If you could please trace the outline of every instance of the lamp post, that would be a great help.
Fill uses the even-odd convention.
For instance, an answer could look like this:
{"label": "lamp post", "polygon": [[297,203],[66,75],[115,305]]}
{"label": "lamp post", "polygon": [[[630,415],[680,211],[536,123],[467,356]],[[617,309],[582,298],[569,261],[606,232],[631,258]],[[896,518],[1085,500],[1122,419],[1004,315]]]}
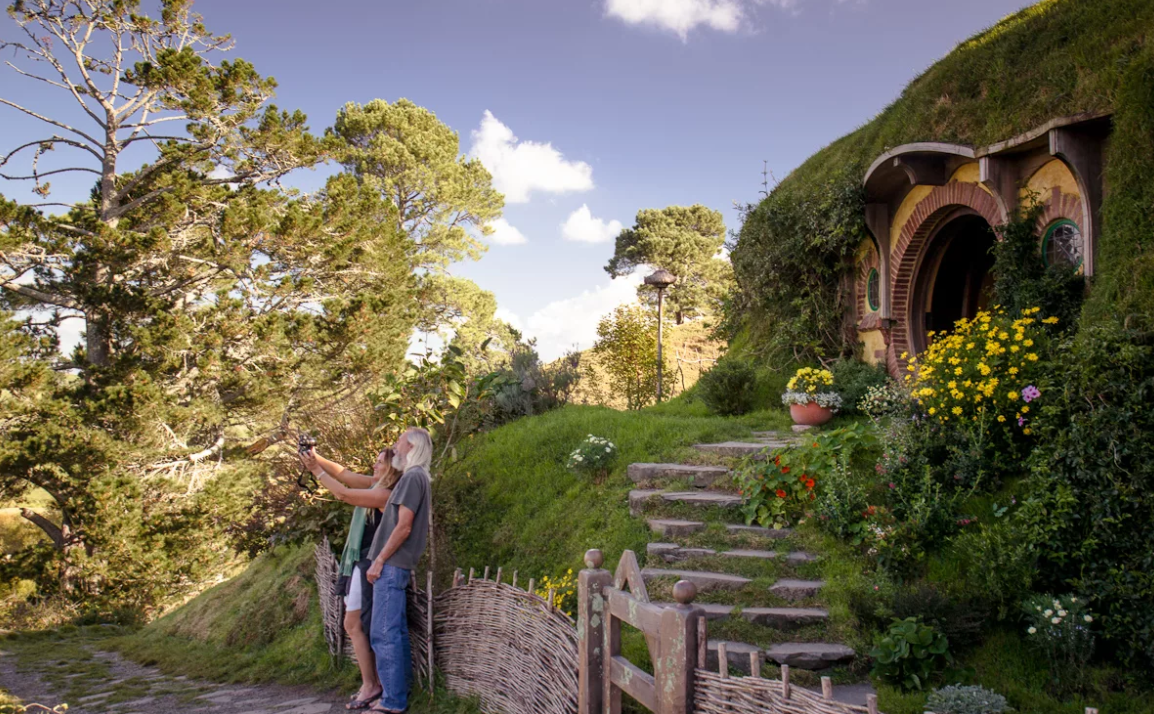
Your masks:
{"label": "lamp post", "polygon": [[677,277],[666,270],[659,268],[644,279],[644,283],[657,289],[658,297],[658,324],[657,347],[657,402],[662,401],[662,374],[663,370],[662,351],[663,300],[663,292],[677,281]]}

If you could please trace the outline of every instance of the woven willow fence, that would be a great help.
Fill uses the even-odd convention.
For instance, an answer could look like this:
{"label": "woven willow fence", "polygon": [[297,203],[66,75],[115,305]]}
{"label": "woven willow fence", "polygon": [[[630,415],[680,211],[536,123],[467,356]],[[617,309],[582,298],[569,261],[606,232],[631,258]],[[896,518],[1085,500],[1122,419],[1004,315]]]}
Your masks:
{"label": "woven willow fence", "polygon": [[[425,590],[410,585],[408,605],[409,628],[415,677],[431,687],[433,671],[442,676],[448,689],[463,696],[478,696],[483,711],[493,714],[573,714],[577,709],[578,673],[576,628],[570,617],[550,605],[553,597],[543,598],[535,594],[531,579],[527,590],[519,589],[515,572],[510,583],[502,583],[502,570],[490,581],[488,568],[481,577],[455,575],[454,586],[430,599],[431,577],[427,578]],[[326,539],[316,548],[317,580],[326,640],[332,654],[355,657],[343,629],[343,598],[334,591],[338,564]]]}

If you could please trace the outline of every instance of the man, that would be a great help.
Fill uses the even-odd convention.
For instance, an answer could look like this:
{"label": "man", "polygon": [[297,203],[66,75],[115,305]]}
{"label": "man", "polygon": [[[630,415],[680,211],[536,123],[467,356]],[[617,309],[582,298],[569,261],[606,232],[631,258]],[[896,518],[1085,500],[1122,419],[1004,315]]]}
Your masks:
{"label": "man", "polygon": [[367,580],[373,584],[373,595],[370,639],[383,692],[380,701],[371,710],[399,714],[407,709],[412,667],[406,608],[407,590],[412,574],[425,549],[429,535],[431,488],[429,470],[432,454],[432,442],[428,432],[420,428],[410,428],[403,433],[395,445],[394,467],[404,471],[390,495],[369,552],[372,562],[367,572]]}

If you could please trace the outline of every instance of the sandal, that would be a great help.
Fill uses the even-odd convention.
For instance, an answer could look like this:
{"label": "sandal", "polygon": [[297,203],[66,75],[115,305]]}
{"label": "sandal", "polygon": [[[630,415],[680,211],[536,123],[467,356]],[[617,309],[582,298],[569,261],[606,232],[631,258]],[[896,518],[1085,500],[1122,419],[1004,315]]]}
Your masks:
{"label": "sandal", "polygon": [[[344,706],[349,711],[357,711],[367,709],[374,703],[378,701],[383,694],[383,690],[365,699],[355,699]],[[371,711],[378,711],[375,708]]]}

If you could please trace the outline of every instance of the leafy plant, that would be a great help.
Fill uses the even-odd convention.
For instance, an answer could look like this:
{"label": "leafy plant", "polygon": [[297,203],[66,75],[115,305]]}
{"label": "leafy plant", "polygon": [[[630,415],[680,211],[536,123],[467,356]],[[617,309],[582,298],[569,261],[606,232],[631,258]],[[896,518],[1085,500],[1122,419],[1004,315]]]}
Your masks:
{"label": "leafy plant", "polygon": [[585,440],[570,454],[566,466],[572,471],[592,474],[598,477],[604,477],[616,456],[616,446],[607,439],[589,434]]}
{"label": "leafy plant", "polygon": [[884,387],[891,380],[883,365],[871,365],[855,359],[842,358],[834,361],[830,367],[837,393],[841,396],[842,410],[845,414],[862,414],[862,401],[870,390]]}
{"label": "leafy plant", "polygon": [[920,690],[927,686],[931,678],[953,663],[947,638],[915,617],[895,619],[886,633],[879,635],[869,655],[876,660],[871,674],[905,689]]}
{"label": "leafy plant", "polygon": [[1024,602],[1022,608],[1028,624],[1026,631],[1028,642],[1048,658],[1053,685],[1060,691],[1065,692],[1079,690],[1085,682],[1085,670],[1095,648],[1095,638],[1091,627],[1096,618],[1087,610],[1085,599],[1072,595],[1056,597],[1044,594],[1035,596]]}
{"label": "leafy plant", "polygon": [[[600,320],[597,330],[598,339],[593,348],[594,354],[607,375],[612,390],[624,396],[629,409],[640,409],[655,400],[658,371],[656,344],[657,326],[655,316],[641,305],[624,305],[617,308],[614,312]],[[666,376],[665,383],[669,383],[670,372],[664,363],[660,366]]]}
{"label": "leafy plant", "polygon": [[755,390],[756,373],[753,367],[747,362],[731,358],[719,360],[713,368],[701,375],[697,384],[698,394],[709,409],[716,414],[727,416],[744,414],[752,409]]}
{"label": "leafy plant", "polygon": [[577,612],[577,583],[571,567],[561,576],[554,578],[547,575],[542,577],[534,591],[536,595],[548,601],[551,593],[553,606],[575,618]]}
{"label": "leafy plant", "polygon": [[981,686],[973,685],[950,685],[933,691],[927,698],[926,709],[937,714],[1001,714],[1009,709],[1007,701],[1005,697]]}

